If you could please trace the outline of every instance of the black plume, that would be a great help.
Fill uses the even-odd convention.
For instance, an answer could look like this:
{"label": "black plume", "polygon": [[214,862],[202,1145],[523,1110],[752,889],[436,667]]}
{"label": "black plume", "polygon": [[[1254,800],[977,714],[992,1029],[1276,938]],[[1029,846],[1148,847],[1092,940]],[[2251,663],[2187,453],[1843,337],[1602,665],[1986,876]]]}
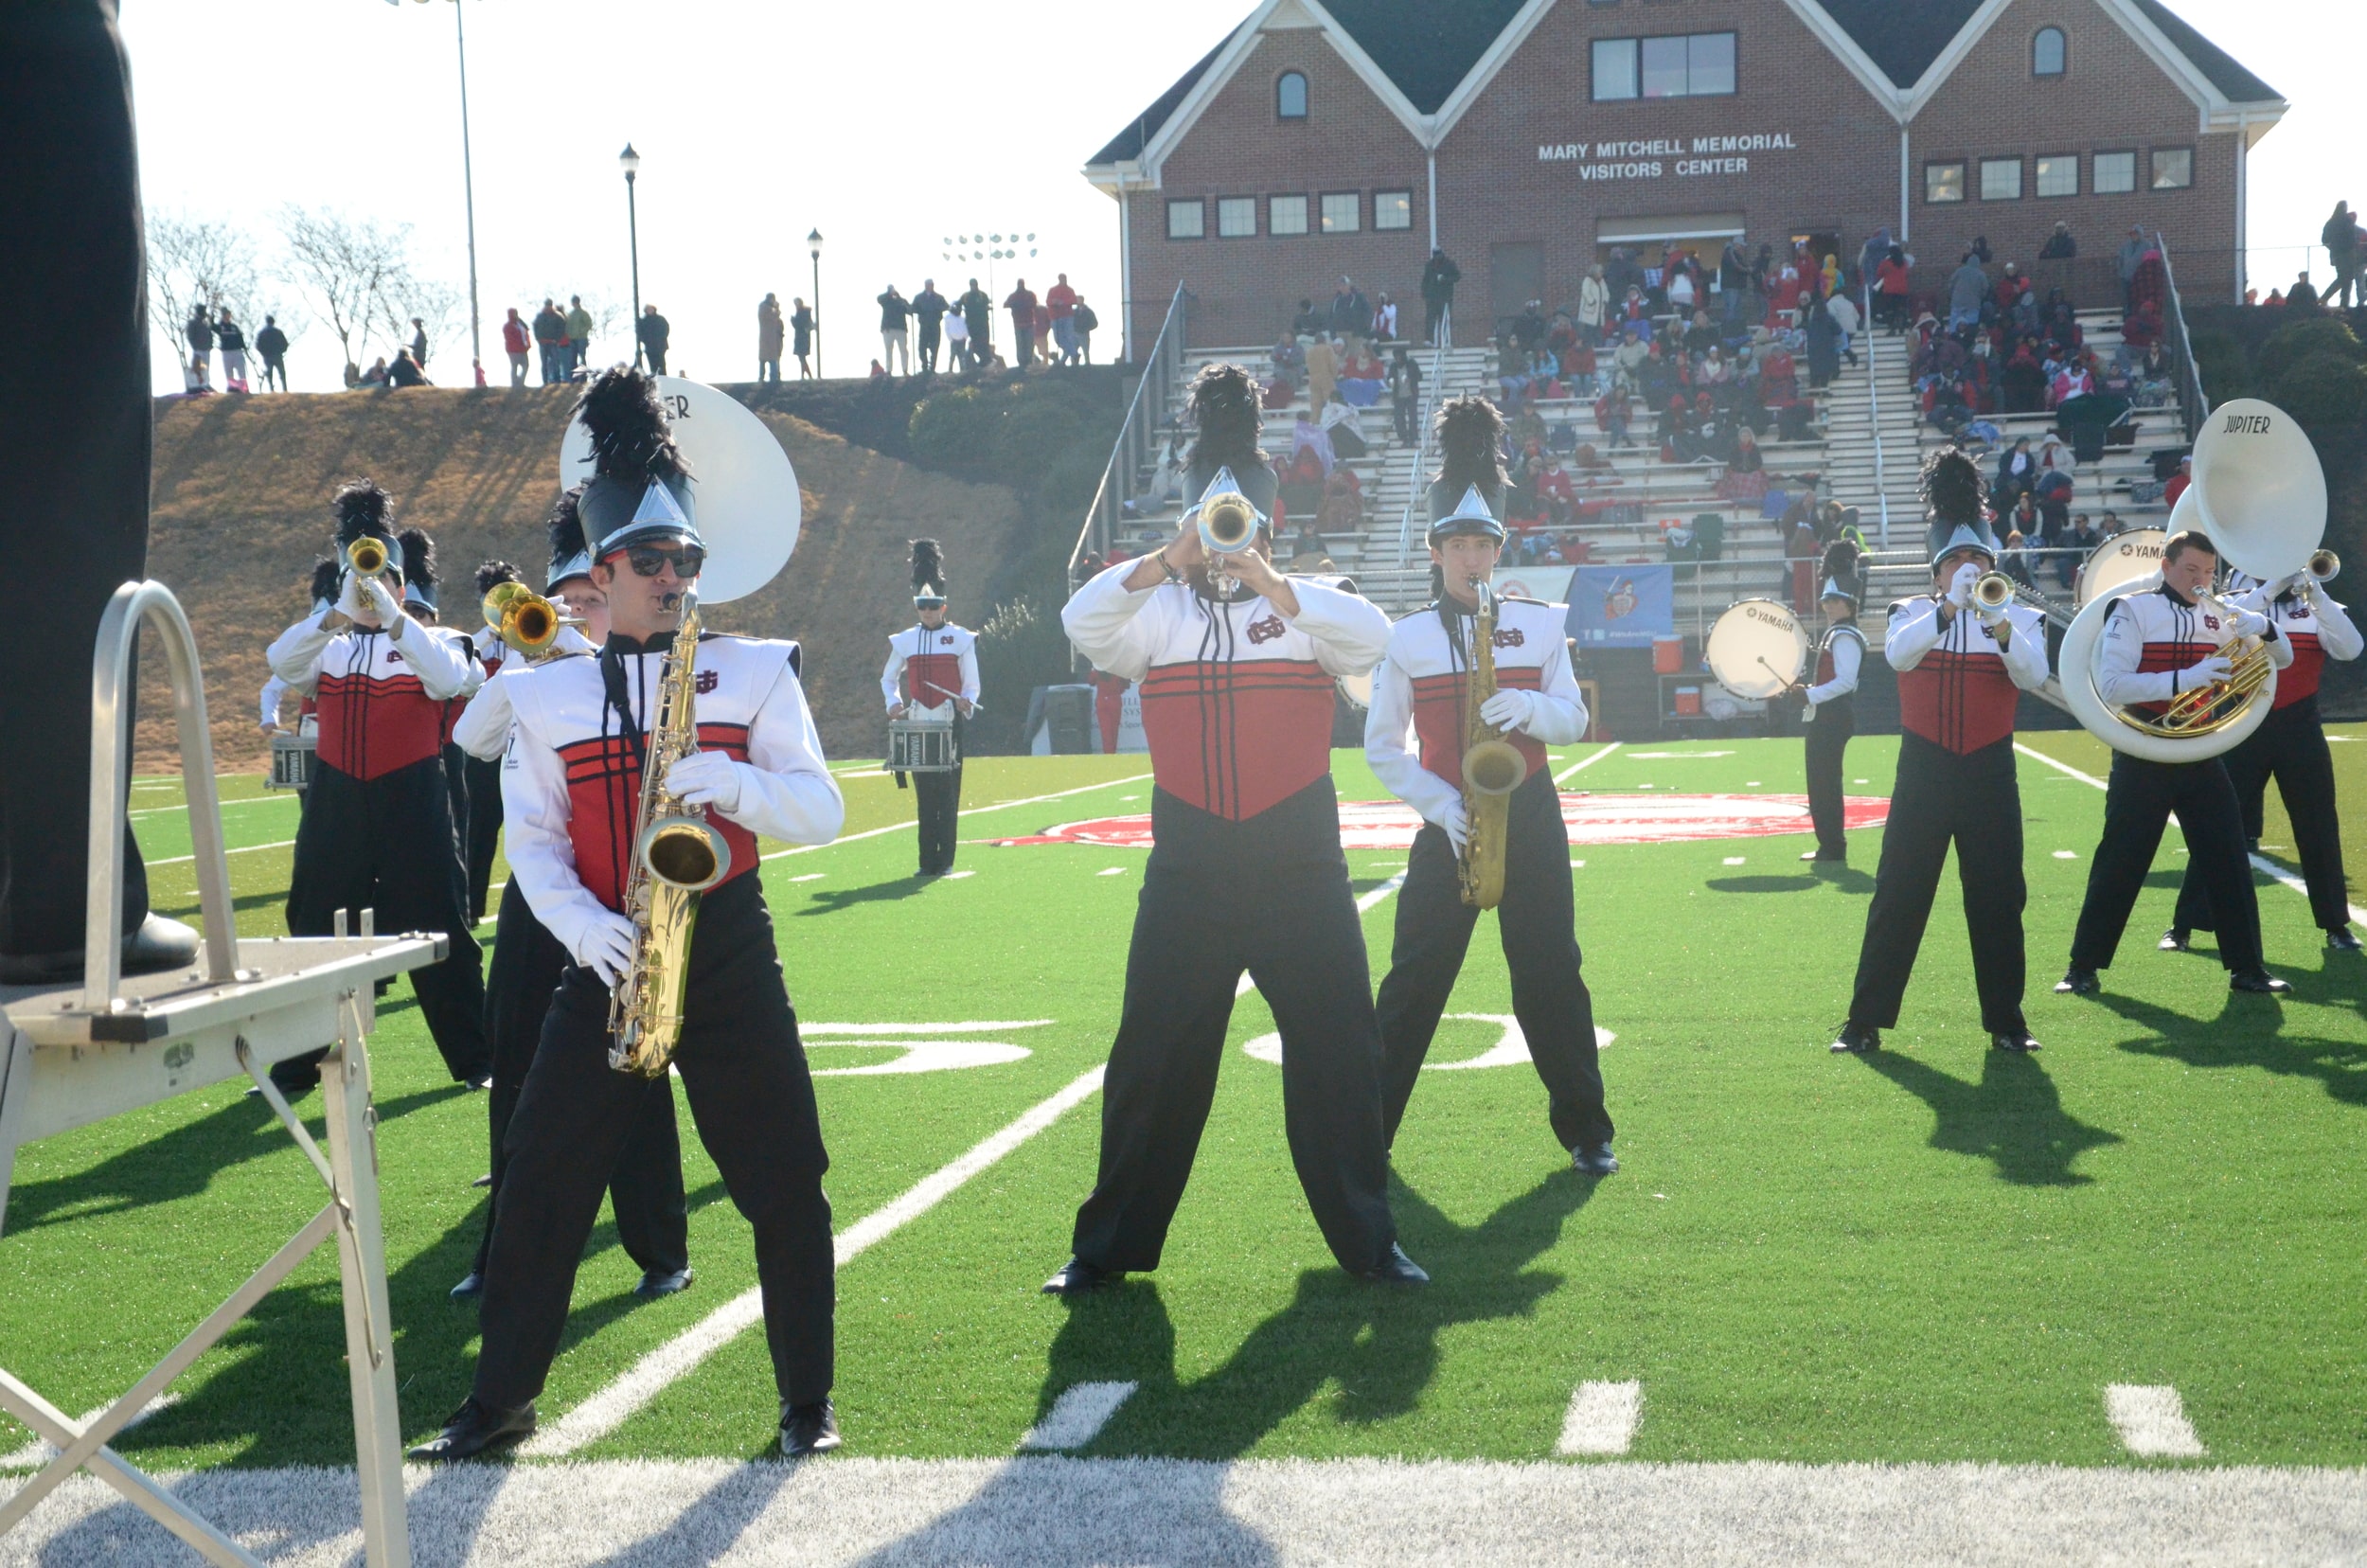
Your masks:
{"label": "black plume", "polygon": [[587,551],[588,547],[578,509],[584,487],[579,484],[562,492],[546,516],[546,528],[551,558],[554,562],[564,561]]}
{"label": "black plume", "polygon": [[498,583],[522,581],[521,572],[516,566],[504,561],[492,560],[481,563],[474,573],[474,584],[480,598]]}
{"label": "black plume", "polygon": [[403,579],[406,584],[430,589],[437,582],[433,539],[422,529],[415,526],[402,529],[398,538],[401,555]]}
{"label": "black plume", "polygon": [[331,506],[337,520],[336,542],[341,547],[366,536],[390,538],[389,519],[392,504],[391,495],[372,479],[361,478],[346,482],[335,494]]}
{"label": "black plume", "polygon": [[1503,465],[1502,445],[1505,425],[1500,411],[1489,400],[1474,393],[1449,399],[1440,407],[1434,421],[1442,461],[1437,481],[1459,496],[1467,487],[1477,485],[1485,495],[1492,496],[1504,489],[1508,481]]}
{"label": "black plume", "polygon": [[1853,540],[1843,538],[1836,540],[1826,547],[1823,560],[1823,575],[1824,579],[1832,581],[1854,597],[1860,594],[1860,562],[1861,549]]}
{"label": "black plume", "polygon": [[339,595],[342,571],[339,563],[332,560],[323,559],[316,561],[312,570],[311,583],[311,598],[314,601],[327,600],[334,602]]}
{"label": "black plume", "polygon": [[942,547],[937,540],[925,538],[911,541],[911,581],[916,592],[932,591],[941,595],[945,592],[946,578]]}
{"label": "black plume", "polygon": [[1263,415],[1257,387],[1249,371],[1237,364],[1222,363],[1206,365],[1191,382],[1188,396],[1197,434],[1192,459],[1194,467],[1212,472],[1218,466],[1231,466],[1237,473],[1265,464],[1261,444]]}
{"label": "black plume", "polygon": [[652,380],[635,369],[619,366],[600,374],[578,399],[575,412],[583,421],[591,437],[596,472],[610,478],[637,481],[687,477],[690,472],[672,437]]}
{"label": "black plume", "polygon": [[1961,450],[1951,447],[1938,450],[1924,461],[1919,480],[1921,494],[1936,520],[1951,526],[1964,525],[1979,529],[1984,526],[1986,486],[1978,465]]}

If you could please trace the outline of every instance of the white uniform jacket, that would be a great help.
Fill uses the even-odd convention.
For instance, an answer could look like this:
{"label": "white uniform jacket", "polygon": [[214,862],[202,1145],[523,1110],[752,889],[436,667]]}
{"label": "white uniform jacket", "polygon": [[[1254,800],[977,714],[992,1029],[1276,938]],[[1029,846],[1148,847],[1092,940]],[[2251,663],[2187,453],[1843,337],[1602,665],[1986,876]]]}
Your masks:
{"label": "white uniform jacket", "polygon": [[[2216,655],[2235,633],[2216,609],[2182,600],[2163,582],[2151,588],[2130,593],[2113,602],[2095,652],[2096,692],[2108,703],[2152,712],[2198,682],[2184,673],[2199,661]],[[2271,619],[2266,643],[2273,666],[2281,670],[2293,662],[2293,649]]]}
{"label": "white uniform jacket", "polygon": [[[886,705],[891,711],[900,702],[909,702],[913,717],[947,722],[954,716],[954,698],[975,704],[981,690],[975,653],[977,633],[948,622],[934,631],[917,625],[894,634],[880,683]],[[908,697],[899,680],[909,686]]]}
{"label": "white uniform jacket", "polygon": [[321,627],[328,611],[320,611],[292,626],[269,646],[266,656],[274,674],[299,692],[314,698],[318,719],[318,759],[353,777],[371,780],[438,754],[444,738],[447,702],[464,693],[474,667],[463,636],[405,618],[392,632],[351,627],[331,633]]}
{"label": "white uniform jacket", "polygon": [[[472,695],[455,723],[452,738],[469,756],[487,762],[500,758],[507,748],[513,715],[507,677],[534,667],[534,660],[496,639],[500,655],[495,671],[485,679]],[[555,646],[560,653],[591,654],[597,650],[573,627],[561,627]]]}

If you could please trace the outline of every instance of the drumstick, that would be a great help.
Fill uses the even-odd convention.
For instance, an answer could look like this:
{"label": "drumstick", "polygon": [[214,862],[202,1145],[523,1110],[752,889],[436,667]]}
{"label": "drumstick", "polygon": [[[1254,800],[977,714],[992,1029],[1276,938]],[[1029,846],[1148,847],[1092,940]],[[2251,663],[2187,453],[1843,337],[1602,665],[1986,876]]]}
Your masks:
{"label": "drumstick", "polygon": [[1775,675],[1784,689],[1789,689],[1791,686],[1795,684],[1794,680],[1784,678],[1768,661],[1764,655],[1756,655],[1756,659],[1771,674]]}
{"label": "drumstick", "polygon": [[[963,701],[958,694],[948,690],[933,682],[923,681],[920,684],[956,702]],[[983,703],[972,700],[970,705],[973,710],[983,710]]]}

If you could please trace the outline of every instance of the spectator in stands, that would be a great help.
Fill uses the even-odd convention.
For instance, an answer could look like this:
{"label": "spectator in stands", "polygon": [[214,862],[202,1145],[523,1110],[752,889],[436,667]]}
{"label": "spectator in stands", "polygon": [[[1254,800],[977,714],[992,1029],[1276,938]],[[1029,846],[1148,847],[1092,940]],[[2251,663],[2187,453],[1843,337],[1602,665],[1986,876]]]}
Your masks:
{"label": "spectator in stands", "polygon": [[2084,357],[2075,357],[2066,363],[2054,378],[2049,390],[2049,407],[2058,410],[2077,398],[2093,394],[2097,390],[2095,378],[2089,363]]}
{"label": "spectator in stands", "polygon": [[1321,411],[1320,423],[1336,459],[1346,460],[1365,456],[1369,450],[1356,407],[1336,393]]}
{"label": "spectator in stands", "polygon": [[2071,590],[2086,555],[2102,543],[2104,535],[2093,526],[2087,513],[2079,513],[2073,518],[2068,532],[2057,541],[2058,546],[2066,551],[2056,560],[2056,575],[2059,587]]}
{"label": "spectator in stands", "polygon": [[1985,271],[1975,257],[1967,253],[1949,279],[1949,312],[1946,329],[1952,333],[1967,330],[1979,326],[1983,305],[1988,296],[1989,283]]}
{"label": "spectator in stands", "polygon": [[1417,362],[1413,359],[1406,345],[1399,343],[1389,369],[1389,385],[1397,440],[1401,444],[1415,445],[1419,439],[1418,424],[1422,371]]}
{"label": "spectator in stands", "polygon": [[1426,317],[1424,342],[1433,346],[1440,344],[1440,326],[1450,315],[1455,289],[1461,276],[1460,269],[1442,249],[1434,247],[1425,266],[1419,287],[1424,301]]}
{"label": "spectator in stands", "polygon": [[2115,511],[2107,508],[2102,514],[2099,525],[2099,532],[2102,539],[2108,540],[2127,530],[2129,526],[2119,519]]}
{"label": "spectator in stands", "polygon": [[1369,347],[1359,344],[1351,352],[1339,372],[1339,395],[1353,407],[1378,406],[1386,378],[1386,369]]}
{"label": "spectator in stands", "polygon": [[1373,322],[1373,336],[1378,343],[1384,346],[1400,340],[1398,307],[1388,291],[1382,291],[1378,294]]}
{"label": "spectator in stands", "polygon": [[2192,456],[2180,457],[2177,472],[2165,484],[2162,490],[2162,501],[2165,506],[2173,508],[2192,483]]}
{"label": "spectator in stands", "polygon": [[1697,291],[1690,269],[1682,258],[1674,258],[1664,271],[1663,290],[1669,311],[1681,317],[1690,317],[1697,304]]}
{"label": "spectator in stands", "polygon": [[2143,224],[2132,224],[2118,254],[2118,273],[2124,288],[2124,316],[2134,312],[2136,302],[2133,291],[2139,269],[2153,247],[2147,240]]}
{"label": "spectator in stands", "polygon": [[1284,516],[1318,516],[1328,472],[1314,446],[1300,446],[1280,472],[1278,489]]}
{"label": "spectator in stands", "polygon": [[2042,522],[2037,508],[2035,495],[2030,490],[2023,490],[2017,497],[2012,508],[2004,513],[2001,526],[2011,531],[2012,537],[2026,539],[2042,533]]}
{"label": "spectator in stands", "polygon": [[1894,334],[1903,333],[1909,326],[1909,310],[1912,271],[1911,263],[1902,247],[1893,244],[1878,266],[1875,276],[1876,309],[1877,322],[1889,327]]}
{"label": "spectator in stands", "polygon": [[1328,435],[1321,423],[1316,409],[1301,410],[1294,419],[1291,460],[1295,464],[1303,455],[1312,453],[1319,465],[1318,479],[1326,478],[1337,464],[1337,456]]}
{"label": "spectator in stands", "polygon": [[1339,352],[1327,335],[1317,333],[1305,350],[1306,380],[1310,408],[1319,409],[1328,402],[1336,386],[1340,362]]}
{"label": "spectator in stands", "polygon": [[2035,487],[2038,472],[2038,459],[2031,452],[2029,437],[2020,437],[2000,456],[1996,478],[1991,488],[1994,504],[2001,508],[2010,508],[2016,500]]}
{"label": "spectator in stands", "polygon": [[2022,298],[2036,294],[2029,279],[2020,273],[2017,263],[2008,260],[1998,284],[1995,294],[1998,315],[2002,317],[2009,315]]}
{"label": "spectator in stands", "polygon": [[1596,263],[1590,266],[1580,283],[1577,309],[1577,324],[1595,339],[1601,337],[1609,314],[1611,300],[1602,264]]}
{"label": "spectator in stands", "polygon": [[1505,490],[1505,521],[1508,526],[1517,529],[1534,529],[1545,521],[1545,505],[1539,489],[1544,469],[1540,460],[1532,457],[1521,462],[1511,474],[1513,482]]}
{"label": "spectator in stands", "polygon": [[557,309],[554,300],[548,297],[533,319],[532,333],[539,352],[542,385],[551,385],[566,381],[568,376],[564,356],[566,333],[563,318]]}
{"label": "spectator in stands", "polygon": [[1361,338],[1370,334],[1372,308],[1369,300],[1349,277],[1343,276],[1338,284],[1330,308],[1329,326],[1335,335]]}
{"label": "spectator in stands", "polygon": [[1745,422],[1735,430],[1734,451],[1717,489],[1720,498],[1740,502],[1756,502],[1764,496],[1768,488],[1768,477],[1764,471],[1764,460],[1754,434]]}
{"label": "spectator in stands", "polygon": [[1730,330],[1748,319],[1746,300],[1753,291],[1751,283],[1752,264],[1744,235],[1737,234],[1731,239],[1721,253],[1717,276],[1717,287],[1723,302],[1724,323]]}
{"label": "spectator in stands", "polygon": [[1625,301],[1632,291],[1640,296],[1646,283],[1643,270],[1633,259],[1625,247],[1613,246],[1604,265],[1605,278],[1612,302]]}
{"label": "spectator in stands", "polygon": [[[1316,525],[1322,534],[1358,534],[1364,526],[1364,500],[1361,483],[1355,472],[1344,463],[1333,471],[1326,480]],[[1319,559],[1325,554],[1319,537],[1316,550]]]}
{"label": "spectator in stands", "polygon": [[2320,297],[2310,279],[2310,274],[2305,269],[2293,284],[2286,290],[2286,303],[2290,311],[2315,312],[2320,307]]}
{"label": "spectator in stands", "polygon": [[1003,303],[1012,321],[1018,368],[1023,372],[1033,365],[1036,347],[1036,314],[1041,302],[1027,287],[1023,278],[1019,278],[1013,291]]}
{"label": "spectator in stands", "polygon": [[1839,347],[1841,354],[1847,364],[1854,367],[1860,364],[1854,345],[1856,337],[1864,325],[1857,300],[1846,291],[1834,293],[1825,303],[1826,311],[1840,332]]}
{"label": "spectator in stands", "polygon": [[1510,332],[1499,335],[1496,347],[1499,405],[1507,410],[1517,410],[1527,394],[1530,383],[1530,360]]}
{"label": "spectator in stands", "polygon": [[1573,478],[1564,467],[1562,457],[1557,453],[1548,453],[1538,485],[1539,493],[1543,502],[1548,521],[1556,526],[1567,526],[1574,521],[1578,498]]}
{"label": "spectator in stands", "polygon": [[1609,447],[1617,450],[1628,446],[1632,408],[1631,395],[1626,383],[1618,383],[1598,398],[1593,410],[1597,426]]}
{"label": "spectator in stands", "polygon": [[2036,586],[2031,571],[2026,534],[2017,526],[2007,532],[2004,539],[2004,548],[1999,562],[1999,569],[2018,583],[2035,590]]}
{"label": "spectator in stands", "polygon": [[1278,339],[1271,354],[1272,379],[1287,383],[1294,392],[1306,371],[1306,354],[1294,334],[1286,330]]}
{"label": "spectator in stands", "polygon": [[2038,254],[2039,260],[2069,260],[2076,257],[2076,243],[2067,221],[2057,221]]}
{"label": "spectator in stands", "polygon": [[1838,373],[1843,335],[1829,308],[1830,302],[1820,297],[1809,307],[1806,327],[1806,347],[1810,387],[1820,390],[1827,386]]}

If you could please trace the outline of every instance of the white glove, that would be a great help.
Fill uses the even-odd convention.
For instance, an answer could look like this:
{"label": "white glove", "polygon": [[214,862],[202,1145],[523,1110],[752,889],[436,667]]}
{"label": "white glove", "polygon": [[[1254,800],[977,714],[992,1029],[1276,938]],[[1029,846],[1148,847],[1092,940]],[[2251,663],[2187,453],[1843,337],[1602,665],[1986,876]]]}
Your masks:
{"label": "white glove", "polygon": [[1535,714],[1535,694],[1527,690],[1513,688],[1500,688],[1483,702],[1479,714],[1486,722],[1504,732],[1525,729]]}
{"label": "white glove", "polygon": [[399,603],[383,579],[374,577],[359,579],[359,592],[366,611],[375,616],[382,627],[393,630],[402,618]]}
{"label": "white glove", "polygon": [[573,946],[573,953],[578,964],[598,973],[604,982],[613,987],[624,975],[632,960],[636,932],[632,920],[603,908],[578,935]]}
{"label": "white glove", "polygon": [[711,807],[727,815],[739,807],[742,787],[736,762],[720,752],[700,751],[679,760],[668,770],[665,781],[667,791],[695,807]]}
{"label": "white glove", "polygon": [[2222,655],[2215,655],[2201,660],[2180,672],[2177,684],[2178,689],[2182,692],[2226,680],[2232,672],[2233,664],[2230,658]]}
{"label": "white glove", "polygon": [[1972,588],[1982,575],[1981,568],[1975,563],[1967,562],[1958,568],[1946,594],[1947,602],[1960,612],[1969,605]]}
{"label": "white glove", "polygon": [[2266,615],[2251,610],[2236,609],[2231,619],[2231,626],[2234,635],[2240,637],[2265,637],[2269,628],[2269,623]]}
{"label": "white glove", "polygon": [[355,619],[368,611],[368,602],[363,594],[362,585],[365,579],[355,573],[348,571],[344,576],[342,590],[334,610],[348,619]]}
{"label": "white glove", "polygon": [[1466,852],[1469,829],[1468,818],[1460,796],[1448,801],[1442,817],[1437,824],[1446,834],[1458,858]]}
{"label": "white glove", "polygon": [[1975,600],[1972,605],[1973,613],[1982,623],[1993,631],[2008,622],[2011,600],[1992,606]]}

